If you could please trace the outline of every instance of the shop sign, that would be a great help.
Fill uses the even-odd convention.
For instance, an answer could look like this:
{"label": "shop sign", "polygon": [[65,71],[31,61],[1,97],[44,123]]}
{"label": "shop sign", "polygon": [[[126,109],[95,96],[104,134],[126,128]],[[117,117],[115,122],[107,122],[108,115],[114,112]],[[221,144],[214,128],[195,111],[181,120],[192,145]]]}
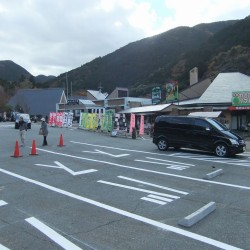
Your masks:
{"label": "shop sign", "polygon": [[250,91],[239,91],[237,92],[232,92],[232,106],[236,107],[249,106],[250,106]]}
{"label": "shop sign", "polygon": [[71,99],[67,101],[67,105],[79,105],[79,100],[73,99]]}
{"label": "shop sign", "polygon": [[171,82],[166,84],[166,103],[177,101],[178,101],[179,96],[178,89],[178,81],[173,81]]}
{"label": "shop sign", "polygon": [[161,103],[161,87],[154,87],[152,90],[152,98],[151,96],[152,100],[152,103],[153,105]]}

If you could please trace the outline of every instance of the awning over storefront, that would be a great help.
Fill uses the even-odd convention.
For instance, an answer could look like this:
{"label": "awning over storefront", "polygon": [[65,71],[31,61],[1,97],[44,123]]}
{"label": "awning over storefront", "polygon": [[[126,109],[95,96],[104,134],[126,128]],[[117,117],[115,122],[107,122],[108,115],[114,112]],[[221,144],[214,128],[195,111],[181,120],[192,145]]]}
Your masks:
{"label": "awning over storefront", "polygon": [[236,110],[250,110],[250,106],[231,106],[230,105],[229,110],[233,111]]}
{"label": "awning over storefront", "polygon": [[189,114],[189,116],[204,117],[214,118],[218,118],[222,112],[223,111],[217,111],[215,112],[193,112]]}
{"label": "awning over storefront", "polygon": [[126,114],[151,114],[149,113],[153,114],[157,112],[171,112],[173,107],[177,107],[176,105],[172,104],[162,104],[158,105],[154,105],[139,107],[130,108],[125,110],[123,110],[117,113]]}

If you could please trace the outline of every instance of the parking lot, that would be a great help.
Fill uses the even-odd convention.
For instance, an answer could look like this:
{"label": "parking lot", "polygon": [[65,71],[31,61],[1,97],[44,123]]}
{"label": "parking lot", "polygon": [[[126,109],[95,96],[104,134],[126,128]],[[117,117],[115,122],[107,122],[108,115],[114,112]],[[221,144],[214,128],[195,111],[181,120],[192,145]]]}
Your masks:
{"label": "parking lot", "polygon": [[[162,152],[157,149],[149,136],[133,138],[112,137],[108,134],[81,130],[76,127],[70,128],[49,128],[48,146],[42,147],[42,137],[38,135],[39,124],[33,124],[26,136],[26,146],[20,149],[20,157],[13,157],[16,140],[19,140],[19,131],[14,129],[13,123],[0,123],[0,249],[198,249],[250,249],[250,183],[250,151],[231,158],[220,158],[208,153],[185,149]],[[190,226],[185,226],[181,222],[212,202],[214,210],[204,216],[204,212],[199,214],[200,219]],[[37,155],[32,155],[32,144],[35,140]],[[63,146],[60,146],[60,136],[63,136]]]}

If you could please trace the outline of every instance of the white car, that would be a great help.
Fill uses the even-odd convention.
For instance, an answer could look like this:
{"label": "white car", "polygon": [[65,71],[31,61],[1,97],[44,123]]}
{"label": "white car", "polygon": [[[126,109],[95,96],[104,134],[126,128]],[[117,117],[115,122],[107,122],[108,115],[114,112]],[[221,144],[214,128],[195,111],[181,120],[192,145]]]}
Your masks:
{"label": "white car", "polygon": [[23,117],[24,122],[28,123],[27,124],[27,128],[30,129],[31,129],[31,124],[30,115],[28,114],[18,113],[17,115],[16,113],[15,128],[15,129],[19,129],[19,121],[20,117]]}

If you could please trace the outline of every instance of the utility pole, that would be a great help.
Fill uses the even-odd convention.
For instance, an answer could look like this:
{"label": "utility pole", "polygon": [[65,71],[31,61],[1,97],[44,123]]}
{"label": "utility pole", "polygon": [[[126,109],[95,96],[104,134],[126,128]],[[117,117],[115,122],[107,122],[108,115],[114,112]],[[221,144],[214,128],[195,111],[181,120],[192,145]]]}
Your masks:
{"label": "utility pole", "polygon": [[72,80],[71,83],[71,100],[73,98],[72,93]]}
{"label": "utility pole", "polygon": [[66,95],[68,101],[68,84],[67,71],[66,73]]}

